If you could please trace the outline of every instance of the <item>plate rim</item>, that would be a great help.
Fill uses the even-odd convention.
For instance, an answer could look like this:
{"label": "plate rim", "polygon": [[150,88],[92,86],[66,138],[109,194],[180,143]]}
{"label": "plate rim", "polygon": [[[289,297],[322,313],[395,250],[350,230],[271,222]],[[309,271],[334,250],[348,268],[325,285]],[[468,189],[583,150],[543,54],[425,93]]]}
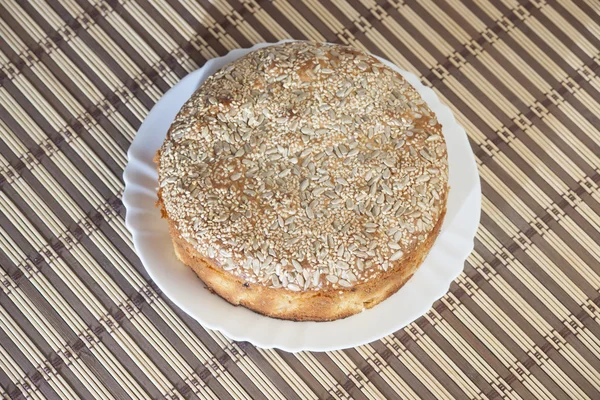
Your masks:
{"label": "plate rim", "polygon": [[[132,242],[136,253],[149,276],[166,296],[176,305],[206,328],[219,331],[232,340],[249,342],[261,348],[277,348],[288,352],[307,351],[325,351],[345,349],[365,344],[382,338],[408,325],[429,311],[434,303],[446,294],[450,285],[463,271],[465,261],[474,248],[474,239],[479,225],[481,205],[481,191],[480,180],[474,155],[464,128],[459,124],[449,107],[442,103],[435,92],[421,83],[418,77],[412,73],[401,69],[386,59],[376,56],[380,61],[398,71],[419,93],[430,107],[438,109],[435,113],[440,121],[440,114],[447,121],[443,125],[447,130],[451,129],[459,134],[469,148],[470,158],[468,162],[470,166],[472,183],[471,190],[464,200],[471,202],[472,215],[470,223],[463,235],[469,238],[469,245],[464,246],[460,255],[453,257],[460,260],[461,266],[456,268],[453,274],[444,277],[443,282],[439,284],[435,293],[422,302],[421,307],[412,311],[408,321],[399,322],[391,329],[380,331],[375,330],[371,335],[367,335],[356,343],[346,343],[340,346],[311,344],[301,341],[296,344],[261,339],[260,337],[249,337],[255,330],[249,329],[245,335],[232,332],[222,325],[210,323],[193,311],[168,289],[165,289],[166,285],[144,261],[144,257],[140,252],[140,231],[134,226],[132,211],[136,207],[133,202],[134,168],[139,161],[135,152],[142,146],[140,137],[148,125],[157,117],[156,113],[183,85],[220,64],[226,65],[225,59],[238,58],[256,49],[292,41],[284,40],[274,43],[259,43],[247,49],[234,49],[224,56],[210,59],[200,68],[188,74],[166,92],[154,105],[139,128],[127,152],[127,164],[123,172],[124,188],[122,199],[126,211],[125,224],[132,236]],[[300,326],[306,324],[326,325],[337,321],[323,322],[304,322],[284,321],[251,312],[261,317],[273,321]],[[395,294],[373,308],[374,309],[391,300]],[[232,309],[237,307],[227,303]],[[396,294],[402,292],[404,285]],[[450,188],[449,198],[453,194]],[[444,232],[444,225],[440,235]]]}

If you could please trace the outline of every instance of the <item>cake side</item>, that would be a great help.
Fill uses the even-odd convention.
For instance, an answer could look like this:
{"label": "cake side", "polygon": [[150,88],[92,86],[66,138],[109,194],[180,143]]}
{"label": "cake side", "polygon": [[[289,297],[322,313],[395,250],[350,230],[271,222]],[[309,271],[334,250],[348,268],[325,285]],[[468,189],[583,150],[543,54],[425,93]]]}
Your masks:
{"label": "cake side", "polygon": [[[184,239],[180,235],[174,222],[169,219],[169,231],[173,242],[175,254],[179,260],[194,271],[210,291],[218,295],[233,305],[242,306],[266,316],[295,321],[329,321],[348,317],[373,307],[397,292],[412,276],[425,259],[439,234],[445,215],[445,208],[439,220],[427,239],[423,242],[400,262],[396,262],[386,273],[373,280],[348,288],[328,288],[324,290],[296,292],[282,288],[275,288],[248,282],[218,266],[215,262],[199,252]],[[159,198],[157,205],[161,210],[162,216],[166,217],[159,191]]]}

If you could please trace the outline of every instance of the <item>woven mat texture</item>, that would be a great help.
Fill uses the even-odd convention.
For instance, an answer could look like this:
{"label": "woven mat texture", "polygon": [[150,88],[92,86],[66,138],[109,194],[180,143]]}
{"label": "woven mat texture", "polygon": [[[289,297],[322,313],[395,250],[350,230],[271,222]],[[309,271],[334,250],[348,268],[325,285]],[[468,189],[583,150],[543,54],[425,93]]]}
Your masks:
{"label": "woven mat texture", "polygon": [[[326,399],[495,399],[600,399],[600,48],[600,2],[596,0],[303,0],[0,0],[0,396],[5,399],[79,398]],[[427,314],[400,331],[371,344],[344,351],[292,354],[231,341],[218,332],[206,330],[170,302],[149,278],[134,251],[124,220],[122,175],[129,146],[149,110],[170,87],[211,58],[261,42],[274,42],[286,38],[347,43],[382,56],[416,74],[450,106],[468,134],[477,160],[483,191],[481,222],[472,253],[451,289]]]}

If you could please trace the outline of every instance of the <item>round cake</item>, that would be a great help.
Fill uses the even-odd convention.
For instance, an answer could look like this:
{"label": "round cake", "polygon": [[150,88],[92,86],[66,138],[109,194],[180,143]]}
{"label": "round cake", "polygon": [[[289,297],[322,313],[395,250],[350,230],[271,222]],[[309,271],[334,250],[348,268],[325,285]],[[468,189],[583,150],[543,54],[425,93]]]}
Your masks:
{"label": "round cake", "polygon": [[210,290],[235,305],[241,305],[262,314],[283,319],[325,321],[351,316],[377,304],[396,292],[414,273],[428,253],[438,235],[446,210],[448,171],[446,146],[437,118],[413,87],[399,74],[368,54],[346,46],[306,42],[291,42],[258,49],[228,65],[204,81],[178,113],[156,158],[159,175],[158,205],[167,221],[177,257],[194,271]]}

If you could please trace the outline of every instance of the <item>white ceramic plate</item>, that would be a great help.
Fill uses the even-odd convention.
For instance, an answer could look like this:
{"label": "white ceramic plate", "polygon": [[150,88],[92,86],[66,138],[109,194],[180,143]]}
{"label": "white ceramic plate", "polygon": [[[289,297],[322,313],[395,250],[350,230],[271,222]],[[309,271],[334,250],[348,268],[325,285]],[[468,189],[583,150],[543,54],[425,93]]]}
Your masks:
{"label": "white ceramic plate", "polygon": [[152,109],[139,130],[128,152],[128,164],[124,173],[125,188],[123,202],[126,208],[126,226],[131,231],[136,251],[150,276],[167,296],[182,309],[200,322],[204,327],[217,330],[234,340],[246,341],[263,348],[277,348],[292,352],[305,350],[314,351],[338,350],[368,343],[377,340],[402,328],[428,311],[434,302],[446,293],[450,284],[461,272],[465,261],[473,248],[473,239],[479,222],[481,198],[479,178],[474,157],[464,130],[456,121],[448,107],[442,105],[434,92],[422,85],[416,76],[400,69],[385,59],[381,61],[399,72],[415,87],[437,116],[442,126],[449,153],[449,182],[451,187],[447,207],[447,214],[439,236],[425,261],[412,278],[395,294],[380,304],[355,316],[331,322],[292,322],[265,317],[242,307],[235,307],[208,291],[192,270],[183,265],[175,256],[165,220],[160,219],[160,212],[155,206],[158,176],[152,159],[161,145],[176,114],[203,81],[226,64],[254,50],[272,44],[260,44],[248,49],[234,50],[225,56],[208,61],[202,68],[188,75],[166,93]]}

